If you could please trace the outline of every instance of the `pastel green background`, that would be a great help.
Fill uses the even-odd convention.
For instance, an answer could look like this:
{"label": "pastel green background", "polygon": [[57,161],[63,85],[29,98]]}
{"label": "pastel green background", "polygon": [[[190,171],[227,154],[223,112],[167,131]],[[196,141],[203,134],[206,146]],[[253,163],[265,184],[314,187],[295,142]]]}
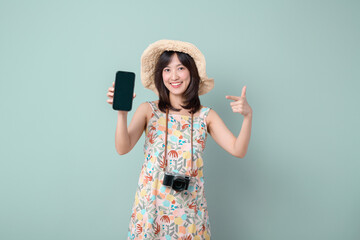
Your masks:
{"label": "pastel green background", "polygon": [[247,99],[254,111],[251,141],[246,157],[242,159],[235,158],[220,147],[209,135],[204,153],[206,188],[213,239],[270,240],[360,240],[360,179],[359,128],[360,30],[359,1],[279,1],[200,1],[196,0],[170,1],[6,1],[0,0],[0,103],[1,109],[0,160],[0,240],[105,240],[125,239],[141,166],[144,160],[143,152],[144,134],[130,153],[121,156],[116,153],[114,142],[117,114],[106,101],[106,94],[118,70],[134,71],[136,75],[135,91],[137,95],[127,119],[129,123],[136,108],[143,102],[157,99],[154,93],[144,88],[140,81],[140,56],[148,45],[159,39],[176,39],[194,43],[206,56],[208,76],[215,79],[215,89],[200,98],[203,105],[214,108],[236,137],[240,132],[243,116],[232,112],[227,95],[240,96],[242,87],[247,85]]}

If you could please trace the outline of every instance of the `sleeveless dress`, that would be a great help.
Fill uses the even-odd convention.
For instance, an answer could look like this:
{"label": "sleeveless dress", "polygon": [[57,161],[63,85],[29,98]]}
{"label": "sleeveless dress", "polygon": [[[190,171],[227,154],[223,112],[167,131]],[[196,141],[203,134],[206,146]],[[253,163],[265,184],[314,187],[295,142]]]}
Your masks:
{"label": "sleeveless dress", "polygon": [[166,119],[166,113],[161,112],[158,108],[156,103],[152,101],[146,101],[152,106],[152,114],[145,131],[145,139],[144,150],[145,160],[142,166],[136,192],[128,229],[128,235],[127,239],[147,239],[172,240],[176,239],[187,240],[191,240],[210,239],[211,233],[206,198],[205,200],[203,165],[203,161],[202,154],[204,150],[207,137],[207,128],[205,119],[211,108],[207,107],[203,107],[200,111],[200,116],[193,116],[193,170],[190,169],[191,153],[191,116],[168,113],[168,127],[167,158],[168,164],[166,170],[168,172],[190,175],[191,178],[188,190],[177,192],[170,187],[163,186],[164,170],[162,167],[164,163]]}

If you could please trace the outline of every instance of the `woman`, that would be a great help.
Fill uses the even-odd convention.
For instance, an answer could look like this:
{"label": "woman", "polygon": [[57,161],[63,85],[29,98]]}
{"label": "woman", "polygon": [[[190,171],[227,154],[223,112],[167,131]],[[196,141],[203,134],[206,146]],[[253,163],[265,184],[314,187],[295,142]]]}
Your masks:
{"label": "woman", "polygon": [[[159,96],[159,100],[143,102],[136,110],[127,129],[127,111],[118,111],[118,119],[115,140],[116,150],[121,155],[128,153],[135,145],[144,131],[146,136],[144,147],[145,162],[142,166],[129,226],[128,239],[210,239],[211,235],[210,226],[204,187],[203,162],[202,156],[208,132],[219,145],[233,156],[243,158],[247,151],[251,133],[252,110],[246,100],[246,86],[242,90],[241,96],[226,96],[227,99],[234,100],[230,105],[233,111],[244,116],[242,127],[239,136],[236,138],[213,109],[201,106],[199,96],[209,92],[214,86],[214,80],[207,78],[205,67],[205,59],[201,52],[191,43],[173,40],[160,40],[148,46],[141,58],[141,79],[144,86],[152,90]],[[112,104],[114,85],[108,91],[108,103]]]}

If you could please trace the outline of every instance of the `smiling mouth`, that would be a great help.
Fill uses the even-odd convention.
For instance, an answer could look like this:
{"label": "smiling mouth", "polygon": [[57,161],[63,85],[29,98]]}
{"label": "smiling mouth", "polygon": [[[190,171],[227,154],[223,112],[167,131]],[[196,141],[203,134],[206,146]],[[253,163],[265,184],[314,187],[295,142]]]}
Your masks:
{"label": "smiling mouth", "polygon": [[182,84],[182,82],[177,82],[179,83],[169,83],[173,86],[178,86]]}

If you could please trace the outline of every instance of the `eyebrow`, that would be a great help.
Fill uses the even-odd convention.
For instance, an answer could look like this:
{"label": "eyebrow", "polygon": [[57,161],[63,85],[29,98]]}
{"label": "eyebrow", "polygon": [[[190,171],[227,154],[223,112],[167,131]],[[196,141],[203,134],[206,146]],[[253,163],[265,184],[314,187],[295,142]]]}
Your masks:
{"label": "eyebrow", "polygon": [[[177,66],[184,65],[182,64],[177,64],[179,65],[175,65]],[[169,67],[169,65],[165,66],[168,67]]]}

